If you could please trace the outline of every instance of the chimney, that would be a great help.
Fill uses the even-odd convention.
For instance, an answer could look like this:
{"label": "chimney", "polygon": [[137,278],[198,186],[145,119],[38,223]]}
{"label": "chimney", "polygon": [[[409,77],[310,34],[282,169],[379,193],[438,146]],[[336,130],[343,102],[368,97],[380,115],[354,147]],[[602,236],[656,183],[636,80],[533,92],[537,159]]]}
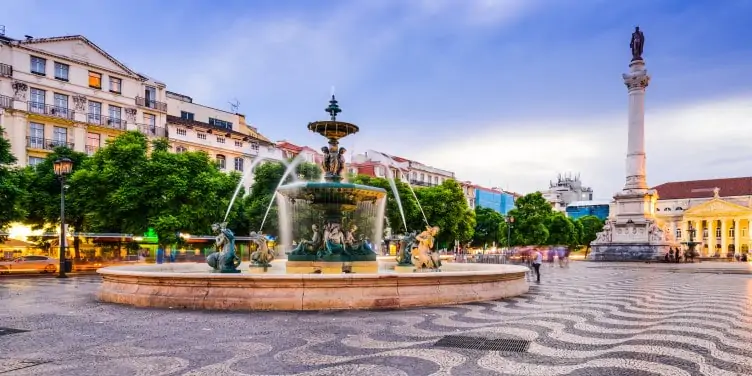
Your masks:
{"label": "chimney", "polygon": [[25,35],[26,41],[29,41],[33,39],[33,37],[29,35]]}
{"label": "chimney", "polygon": [[5,27],[4,25],[0,25],[0,36],[5,36]]}

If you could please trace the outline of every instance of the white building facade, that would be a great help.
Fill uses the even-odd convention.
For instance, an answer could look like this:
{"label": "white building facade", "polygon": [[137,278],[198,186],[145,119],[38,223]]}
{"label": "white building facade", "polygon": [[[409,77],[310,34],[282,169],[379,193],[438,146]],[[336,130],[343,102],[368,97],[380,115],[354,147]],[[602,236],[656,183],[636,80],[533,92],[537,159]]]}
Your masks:
{"label": "white building facade", "polygon": [[164,136],[167,111],[165,100],[165,85],[133,71],[81,35],[49,38],[31,38],[16,40],[0,36],[0,124],[5,130],[5,137],[10,140],[12,151],[21,166],[37,164],[57,146],[67,146],[74,150],[91,154],[104,145],[107,139],[129,130],[137,130],[154,137]]}

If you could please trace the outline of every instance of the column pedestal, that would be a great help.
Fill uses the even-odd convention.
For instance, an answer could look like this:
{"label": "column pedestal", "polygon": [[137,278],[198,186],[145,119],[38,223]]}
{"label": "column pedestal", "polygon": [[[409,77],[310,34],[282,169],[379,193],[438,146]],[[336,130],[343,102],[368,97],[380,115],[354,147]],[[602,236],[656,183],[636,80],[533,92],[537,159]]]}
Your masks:
{"label": "column pedestal", "polygon": [[588,259],[600,261],[639,261],[660,259],[671,247],[676,245],[675,236],[667,225],[658,221],[654,216],[657,193],[649,189],[646,180],[646,162],[644,132],[644,104],[645,90],[650,80],[643,59],[630,62],[630,72],[623,75],[624,82],[628,89],[629,97],[628,120],[628,140],[626,160],[626,181],[623,190],[615,195],[615,215],[606,222],[603,230],[592,244]]}

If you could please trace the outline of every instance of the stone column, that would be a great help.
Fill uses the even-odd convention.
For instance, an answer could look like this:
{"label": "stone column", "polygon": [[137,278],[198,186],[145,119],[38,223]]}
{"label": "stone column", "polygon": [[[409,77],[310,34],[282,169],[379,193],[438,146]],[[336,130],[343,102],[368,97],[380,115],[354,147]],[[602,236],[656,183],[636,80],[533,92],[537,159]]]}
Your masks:
{"label": "stone column", "polygon": [[630,63],[630,72],[622,75],[628,89],[629,97],[628,128],[628,145],[626,163],[626,182],[624,190],[647,190],[648,188],[646,181],[646,163],[644,131],[644,118],[645,110],[644,106],[645,96],[645,91],[650,79],[643,60],[635,60]]}
{"label": "stone column", "polygon": [[739,255],[741,252],[741,244],[740,240],[741,236],[741,219],[736,218],[732,221],[734,221],[734,251],[735,255]]}
{"label": "stone column", "polygon": [[716,219],[711,219],[709,220],[708,221],[708,254],[709,256],[713,256],[715,252],[716,237],[715,237]]}
{"label": "stone column", "polygon": [[721,257],[725,257],[727,255],[728,249],[728,220],[727,218],[723,218],[722,220],[721,218],[721,251],[720,253]]}

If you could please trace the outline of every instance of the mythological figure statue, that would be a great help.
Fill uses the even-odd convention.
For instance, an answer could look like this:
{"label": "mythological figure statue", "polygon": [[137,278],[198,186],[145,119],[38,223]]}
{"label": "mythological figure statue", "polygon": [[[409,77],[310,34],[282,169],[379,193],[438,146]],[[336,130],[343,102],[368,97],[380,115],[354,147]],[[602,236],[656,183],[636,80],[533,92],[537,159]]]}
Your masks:
{"label": "mythological figure statue", "polygon": [[412,265],[412,252],[415,244],[416,236],[417,236],[415,232],[405,235],[405,237],[401,239],[399,252],[397,256],[397,261],[399,265],[403,266]]}
{"label": "mythological figure statue", "polygon": [[216,234],[215,241],[215,249],[216,251],[207,257],[207,262],[216,272],[225,273],[237,273],[241,272],[236,268],[240,265],[241,259],[235,254],[235,238],[233,232],[226,228],[226,223],[212,224],[212,231]]}
{"label": "mythological figure statue", "polygon": [[256,251],[253,252],[250,257],[256,266],[260,266],[265,268],[270,266],[271,261],[275,258],[273,253],[268,247],[266,236],[260,233],[251,232],[250,236],[251,240],[257,246]]}
{"label": "mythological figure statue", "polygon": [[642,60],[642,56],[644,48],[645,40],[644,33],[640,31],[639,27],[635,27],[635,31],[632,34],[630,45],[633,57],[631,61]]}
{"label": "mythological figure statue", "polygon": [[312,228],[313,235],[311,240],[302,240],[298,245],[290,254],[297,255],[304,255],[315,254],[321,245],[321,235],[318,226],[313,223]]}
{"label": "mythological figure statue", "polygon": [[423,269],[438,270],[441,265],[439,254],[436,252],[432,251],[435,237],[438,234],[439,228],[427,226],[426,230],[417,235],[415,239],[418,241],[418,246],[412,255],[413,259],[413,264],[418,269]]}

